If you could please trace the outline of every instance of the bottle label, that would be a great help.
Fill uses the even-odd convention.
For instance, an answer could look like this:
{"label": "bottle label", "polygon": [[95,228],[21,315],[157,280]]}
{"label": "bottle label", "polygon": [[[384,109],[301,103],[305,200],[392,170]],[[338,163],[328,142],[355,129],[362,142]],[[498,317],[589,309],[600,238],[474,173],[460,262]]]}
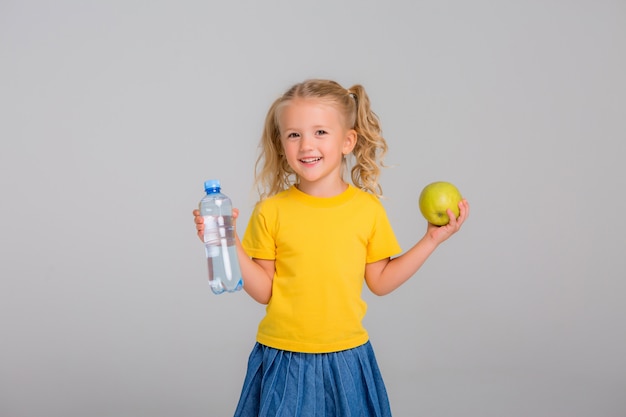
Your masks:
{"label": "bottle label", "polygon": [[206,243],[205,244],[205,248],[206,256],[207,258],[211,258],[218,257],[220,254],[220,248],[217,246]]}
{"label": "bottle label", "polygon": [[216,216],[203,216],[204,220],[204,238],[205,246],[213,245],[216,246],[220,246],[220,239],[218,225]]}

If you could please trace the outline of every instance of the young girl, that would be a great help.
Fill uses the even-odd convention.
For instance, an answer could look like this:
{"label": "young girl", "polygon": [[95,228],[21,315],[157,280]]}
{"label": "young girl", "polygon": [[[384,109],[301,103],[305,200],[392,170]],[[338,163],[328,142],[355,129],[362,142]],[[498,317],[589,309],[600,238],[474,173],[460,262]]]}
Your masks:
{"label": "young girl", "polygon": [[[257,166],[257,185],[262,196],[251,217],[242,242],[237,239],[237,249],[246,291],[257,301],[267,305],[265,317],[261,320],[235,416],[293,417],[302,416],[391,416],[386,390],[367,333],[362,324],[367,307],[361,296],[363,282],[375,295],[389,294],[414,275],[437,246],[459,230],[469,213],[468,201],[459,202],[460,215],[457,219],[449,209],[450,224],[440,227],[429,224],[426,233],[410,250],[394,258],[401,251],[379,198],[382,193],[378,178],[387,146],[365,90],[359,84],[346,89],[335,82],[326,80],[309,80],[294,86],[274,102],[267,114]],[[355,156],[351,171],[352,185],[343,180],[349,154]],[[196,229],[201,240],[204,227],[202,217],[194,210]]]}

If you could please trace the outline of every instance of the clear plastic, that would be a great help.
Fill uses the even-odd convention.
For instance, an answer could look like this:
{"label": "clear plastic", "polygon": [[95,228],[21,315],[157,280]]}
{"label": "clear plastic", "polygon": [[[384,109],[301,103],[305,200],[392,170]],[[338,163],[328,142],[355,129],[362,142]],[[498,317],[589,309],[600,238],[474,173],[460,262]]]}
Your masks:
{"label": "clear plastic", "polygon": [[232,214],[232,203],[229,197],[221,193],[220,180],[209,180],[204,183],[206,194],[199,203],[199,210],[204,219],[204,240],[207,262],[209,283],[213,293],[218,294],[225,292],[233,292],[241,290],[243,286],[243,282],[235,244],[235,235]]}

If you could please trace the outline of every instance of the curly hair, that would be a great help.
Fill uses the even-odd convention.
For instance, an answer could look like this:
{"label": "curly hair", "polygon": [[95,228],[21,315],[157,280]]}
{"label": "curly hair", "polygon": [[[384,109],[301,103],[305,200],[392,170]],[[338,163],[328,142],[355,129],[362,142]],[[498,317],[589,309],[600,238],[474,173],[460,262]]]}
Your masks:
{"label": "curly hair", "polygon": [[[283,151],[280,139],[279,119],[280,109],[294,99],[319,99],[335,105],[343,116],[348,128],[357,131],[357,141],[352,152],[354,159],[350,172],[354,186],[377,196],[382,196],[382,188],[378,182],[381,167],[385,166],[382,160],[387,150],[387,143],[383,137],[378,117],[370,108],[370,100],[363,87],[357,84],[347,89],[332,80],[311,79],[294,85],[272,104],[266,116],[264,128],[259,147],[260,151],[255,167],[256,179],[255,184],[261,199],[274,195],[297,183],[298,179],[288,163]],[[344,159],[344,169],[347,169],[347,163]]]}

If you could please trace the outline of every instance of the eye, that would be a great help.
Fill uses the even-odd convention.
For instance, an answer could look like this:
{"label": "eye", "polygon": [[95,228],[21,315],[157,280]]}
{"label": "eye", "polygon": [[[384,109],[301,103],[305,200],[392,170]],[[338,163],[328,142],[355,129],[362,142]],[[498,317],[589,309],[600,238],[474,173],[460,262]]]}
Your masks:
{"label": "eye", "polygon": [[290,132],[292,133],[288,133],[286,137],[288,138],[286,139],[296,139],[300,137],[300,135],[299,134],[295,132]]}
{"label": "eye", "polygon": [[316,133],[316,135],[320,136],[323,135],[327,134],[327,131],[323,130],[319,129],[321,130],[317,130]]}

